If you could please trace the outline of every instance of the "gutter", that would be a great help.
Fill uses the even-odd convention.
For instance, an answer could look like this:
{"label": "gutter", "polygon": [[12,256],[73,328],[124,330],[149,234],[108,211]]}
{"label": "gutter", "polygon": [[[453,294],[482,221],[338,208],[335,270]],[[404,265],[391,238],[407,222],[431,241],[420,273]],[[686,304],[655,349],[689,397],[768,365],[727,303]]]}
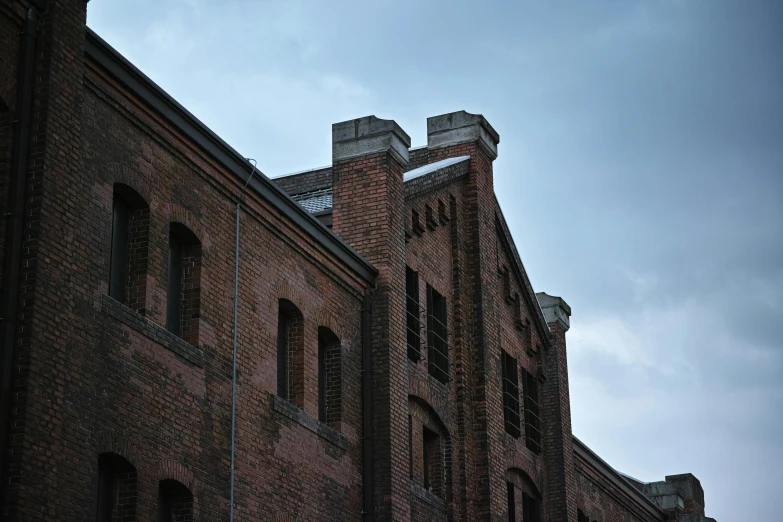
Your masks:
{"label": "gutter", "polygon": [[636,501],[639,507],[649,515],[654,518],[662,521],[666,520],[665,515],[647,496],[629,482],[618,472],[607,463],[575,436],[572,436],[573,442],[573,449],[575,456],[581,458],[589,465],[598,471],[606,478],[609,483],[630,498]]}
{"label": "gutter", "polygon": [[365,290],[361,314],[362,342],[362,380],[363,458],[362,478],[363,482],[363,506],[362,513],[364,522],[372,522],[374,518],[374,488],[373,431],[372,382],[373,374],[371,336],[372,302],[372,291],[368,286]]}
{"label": "gutter", "polygon": [[13,374],[12,369],[16,336],[24,222],[26,182],[31,135],[32,105],[34,82],[36,38],[36,7],[29,7],[21,36],[20,59],[17,82],[17,117],[11,166],[11,185],[9,193],[9,211],[6,215],[7,225],[2,295],[0,299],[0,351],[1,362],[0,415],[0,483],[7,483],[7,479],[2,476],[5,466],[4,462],[9,436],[9,422]]}

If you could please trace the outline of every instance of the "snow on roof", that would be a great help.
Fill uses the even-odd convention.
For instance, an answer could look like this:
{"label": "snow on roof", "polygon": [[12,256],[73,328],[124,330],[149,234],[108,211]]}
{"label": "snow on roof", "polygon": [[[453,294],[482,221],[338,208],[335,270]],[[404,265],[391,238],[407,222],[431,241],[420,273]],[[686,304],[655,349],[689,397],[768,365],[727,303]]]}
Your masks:
{"label": "snow on roof", "polygon": [[471,156],[459,156],[461,157],[450,158],[426,165],[420,167],[404,173],[404,182],[406,182],[449,166],[469,159]]}

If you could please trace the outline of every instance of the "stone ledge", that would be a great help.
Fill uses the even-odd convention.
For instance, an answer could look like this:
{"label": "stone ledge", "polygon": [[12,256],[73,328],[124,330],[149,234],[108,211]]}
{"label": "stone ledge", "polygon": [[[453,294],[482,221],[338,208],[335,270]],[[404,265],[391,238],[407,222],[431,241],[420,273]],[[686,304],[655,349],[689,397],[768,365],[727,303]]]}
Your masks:
{"label": "stone ledge", "polygon": [[190,344],[167,330],[109,296],[104,294],[100,299],[100,309],[105,313],[157,343],[161,345],[200,368],[204,367],[204,357],[203,350]]}
{"label": "stone ledge", "polygon": [[299,408],[295,405],[273,393],[269,393],[274,410],[311,431],[327,441],[345,451],[348,446],[348,441],[346,437],[334,429],[314,418]]}
{"label": "stone ledge", "polygon": [[446,511],[446,503],[442,498],[431,491],[412,481],[409,484],[409,489],[412,495],[424,502],[444,512]]}

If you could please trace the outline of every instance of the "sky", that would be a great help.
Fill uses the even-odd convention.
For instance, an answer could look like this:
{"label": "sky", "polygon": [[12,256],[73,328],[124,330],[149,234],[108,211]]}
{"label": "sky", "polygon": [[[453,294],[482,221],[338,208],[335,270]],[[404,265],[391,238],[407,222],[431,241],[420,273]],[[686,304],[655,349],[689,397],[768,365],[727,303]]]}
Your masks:
{"label": "sky", "polygon": [[372,2],[276,0],[93,0],[88,6],[88,25],[243,155],[257,159],[259,167],[268,177],[331,164],[331,124],[371,114],[398,122],[417,146],[426,144],[426,117],[459,110],[483,114],[502,137],[494,170],[496,192],[534,289],[563,297],[573,309],[568,351],[573,433],[616,468],[643,481],[661,480],[667,475],[691,472],[703,483],[708,514],[720,521],[779,522],[783,477],[783,179],[783,2],[776,0],[622,0],[412,1]]}

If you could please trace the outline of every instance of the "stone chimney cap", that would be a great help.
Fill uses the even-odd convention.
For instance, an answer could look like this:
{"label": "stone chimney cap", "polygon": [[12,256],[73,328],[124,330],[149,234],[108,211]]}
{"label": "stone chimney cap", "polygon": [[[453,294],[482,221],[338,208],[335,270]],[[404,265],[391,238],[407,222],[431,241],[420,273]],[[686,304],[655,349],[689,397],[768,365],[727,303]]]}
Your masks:
{"label": "stone chimney cap", "polygon": [[497,146],[499,142],[499,134],[482,115],[468,113],[465,110],[427,118],[428,148],[433,149],[464,143],[477,142],[493,160],[497,157]]}
{"label": "stone chimney cap", "polygon": [[409,135],[393,120],[384,120],[372,115],[356,119],[333,124],[332,126],[333,162],[364,155],[388,151],[405,166],[408,162],[408,149],[411,143]]}
{"label": "stone chimney cap", "polygon": [[551,296],[543,292],[538,292],[536,296],[546,321],[548,324],[557,323],[564,331],[568,331],[570,327],[571,308],[561,297],[555,296]]}

